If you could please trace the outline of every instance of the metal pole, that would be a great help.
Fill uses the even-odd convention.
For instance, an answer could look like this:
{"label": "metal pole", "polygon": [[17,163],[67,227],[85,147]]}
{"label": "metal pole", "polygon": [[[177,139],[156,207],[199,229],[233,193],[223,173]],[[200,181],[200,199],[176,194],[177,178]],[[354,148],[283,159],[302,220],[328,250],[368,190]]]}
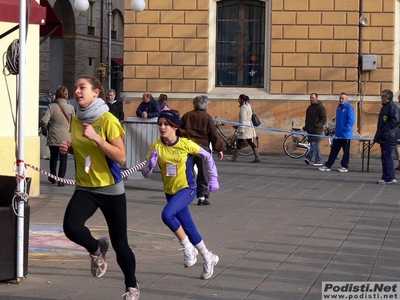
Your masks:
{"label": "metal pole", "polygon": [[104,0],[101,0],[101,13],[100,20],[102,20],[101,24],[100,35],[100,62],[103,62],[103,48],[104,40],[103,35],[104,37],[104,24],[103,20],[104,16]]}
{"label": "metal pole", "polygon": [[[19,83],[18,102],[19,104],[17,130],[18,139],[17,150],[17,159],[18,173],[21,177],[17,181],[17,189],[20,193],[24,191],[24,185],[25,181],[22,179],[25,175],[24,154],[24,141],[25,135],[24,131],[25,127],[25,94],[26,50],[26,0],[20,0],[20,7],[19,24],[20,22],[19,43],[20,50],[19,57]],[[24,261],[24,231],[25,203],[22,198],[18,198],[17,209],[18,216],[17,217],[17,249],[16,266],[17,268],[16,273],[18,282],[23,279]]]}
{"label": "metal pole", "polygon": [[108,25],[108,89],[111,89],[111,75],[112,71],[111,64],[111,35],[112,15],[112,11],[113,7],[112,4],[112,0],[107,0],[107,5]]}

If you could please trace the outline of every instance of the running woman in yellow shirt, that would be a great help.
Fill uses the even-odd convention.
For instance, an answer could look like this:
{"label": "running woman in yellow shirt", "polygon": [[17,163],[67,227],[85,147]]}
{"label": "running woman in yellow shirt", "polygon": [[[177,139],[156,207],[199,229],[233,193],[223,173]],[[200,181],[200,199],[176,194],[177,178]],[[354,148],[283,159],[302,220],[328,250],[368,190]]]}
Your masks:
{"label": "running woman in yellow shirt", "polygon": [[153,143],[147,155],[148,161],[141,171],[144,177],[149,177],[157,163],[160,165],[161,171],[167,203],[162,212],[162,220],[176,236],[184,249],[184,267],[192,267],[197,261],[197,256],[199,251],[203,258],[203,270],[199,278],[206,280],[211,278],[215,267],[219,261],[219,257],[208,250],[201,236],[196,227],[189,210],[189,204],[196,198],[196,181],[193,172],[193,156],[196,155],[201,157],[205,160],[210,178],[208,187],[211,192],[219,189],[217,170],[212,155],[192,141],[182,136],[186,134],[179,127],[180,121],[178,115],[171,110],[161,112],[158,119],[158,125],[161,138]]}
{"label": "running woman in yellow shirt", "polygon": [[125,277],[125,292],[122,296],[124,300],[138,300],[140,294],[135,275],[136,265],[135,256],[128,243],[127,232],[127,218],[126,197],[120,169],[118,164],[123,164],[127,158],[123,138],[125,133],[118,120],[110,113],[107,105],[102,98],[105,94],[100,81],[90,76],[82,76],[76,81],[74,93],[78,108],[76,115],[72,120],[70,129],[72,142],[63,141],[60,146],[60,153],[69,153],[75,156],[76,189],[66,209],[63,226],[65,235],[72,241],[82,246],[90,253],[91,261],[91,272],[94,277],[102,277],[106,271],[107,265],[105,258],[109,245],[108,239],[104,237],[97,239],[93,237],[90,231],[85,225],[86,221],[100,208],[106,220],[112,245],[116,255],[117,261]]}

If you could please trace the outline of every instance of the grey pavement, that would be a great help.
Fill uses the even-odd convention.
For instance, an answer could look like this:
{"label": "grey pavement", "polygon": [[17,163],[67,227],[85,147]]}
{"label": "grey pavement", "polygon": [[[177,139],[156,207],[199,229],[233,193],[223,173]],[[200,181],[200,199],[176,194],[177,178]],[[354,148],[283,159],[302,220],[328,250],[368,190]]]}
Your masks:
{"label": "grey pavement", "polygon": [[[370,172],[361,172],[361,159],[351,158],[349,173],[340,173],[335,170],[341,166],[337,160],[331,172],[319,172],[316,167],[305,165],[304,159],[297,160],[283,156],[262,156],[262,163],[250,164],[251,157],[239,157],[238,162],[218,161],[220,190],[211,195],[211,205],[199,207],[195,200],[190,207],[194,219],[209,249],[220,256],[220,262],[215,268],[213,277],[209,280],[200,280],[202,265],[200,256],[196,265],[190,268],[183,268],[183,253],[176,238],[163,223],[160,216],[165,200],[160,180],[132,179],[125,181],[128,204],[129,241],[137,258],[137,277],[141,290],[141,300],[220,299],[275,299],[280,300],[321,299],[321,281],[400,281],[400,224],[399,197],[400,183],[384,186],[375,184],[381,175],[380,159],[372,158]],[[108,272],[101,278],[91,277],[89,256],[83,249],[67,240],[62,231],[62,221],[65,208],[73,191],[73,186],[59,187],[50,184],[42,174],[41,179],[41,197],[30,198],[31,212],[28,274],[20,285],[14,282],[0,283],[0,299],[32,300],[37,299],[119,299],[124,291],[123,276],[117,264],[112,250],[107,254]],[[87,222],[96,237],[107,235],[106,225],[101,214],[97,213]],[[73,178],[73,159],[69,163],[68,177]],[[42,160],[42,168],[48,169],[48,161]]]}

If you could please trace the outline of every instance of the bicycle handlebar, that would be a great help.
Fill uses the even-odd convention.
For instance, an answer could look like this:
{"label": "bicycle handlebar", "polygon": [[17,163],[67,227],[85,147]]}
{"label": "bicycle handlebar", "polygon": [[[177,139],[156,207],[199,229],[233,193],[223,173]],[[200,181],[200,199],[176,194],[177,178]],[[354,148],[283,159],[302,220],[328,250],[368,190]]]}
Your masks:
{"label": "bicycle handlebar", "polygon": [[214,122],[216,126],[224,126],[225,124],[221,122],[217,121],[217,116],[214,117]]}

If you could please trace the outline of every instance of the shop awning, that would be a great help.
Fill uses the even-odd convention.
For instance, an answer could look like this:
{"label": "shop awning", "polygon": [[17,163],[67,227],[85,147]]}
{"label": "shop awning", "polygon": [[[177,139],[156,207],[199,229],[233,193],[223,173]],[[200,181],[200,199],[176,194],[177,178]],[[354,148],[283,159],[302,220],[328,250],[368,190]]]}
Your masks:
{"label": "shop awning", "polygon": [[46,8],[46,23],[44,26],[40,26],[40,36],[42,37],[57,36],[61,36],[63,35],[62,24],[57,15],[51,6],[48,2],[48,0],[40,0],[40,5]]}
{"label": "shop awning", "polygon": [[111,59],[115,64],[120,66],[123,67],[123,59],[121,58],[111,58]]}
{"label": "shop awning", "polygon": [[112,66],[116,66],[112,69],[116,71],[121,71],[122,73],[123,69],[123,59],[121,58],[111,58],[112,64]]}
{"label": "shop awning", "polygon": [[[0,22],[20,23],[19,22],[20,4],[20,0],[0,0]],[[46,8],[41,6],[34,0],[26,0],[27,6],[26,10],[28,14],[29,4],[31,1],[31,5],[29,17],[29,24],[33,24],[44,25],[46,22]]]}

